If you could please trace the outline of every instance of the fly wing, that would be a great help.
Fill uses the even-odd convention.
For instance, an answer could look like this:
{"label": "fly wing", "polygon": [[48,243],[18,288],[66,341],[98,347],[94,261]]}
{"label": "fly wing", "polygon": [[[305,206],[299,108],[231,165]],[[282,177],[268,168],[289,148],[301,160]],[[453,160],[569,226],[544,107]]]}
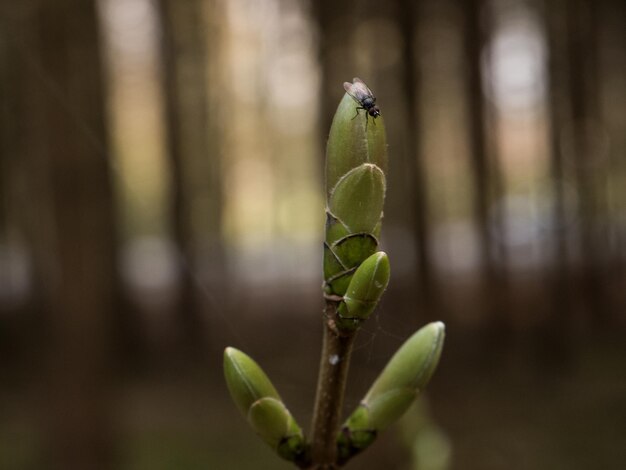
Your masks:
{"label": "fly wing", "polygon": [[354,85],[358,85],[360,87],[364,88],[366,91],[367,95],[375,100],[376,98],[370,88],[366,85],[364,81],[357,77],[353,78]]}
{"label": "fly wing", "polygon": [[362,102],[362,93],[359,93],[359,90],[355,88],[354,84],[353,84],[349,82],[345,82],[344,81],[343,86],[348,95],[352,97],[357,103],[361,104]]}
{"label": "fly wing", "polygon": [[361,79],[355,78],[352,83],[346,82],[343,83],[344,88],[349,95],[356,101],[360,104],[367,98],[373,98],[375,99],[371,91],[365,84]]}

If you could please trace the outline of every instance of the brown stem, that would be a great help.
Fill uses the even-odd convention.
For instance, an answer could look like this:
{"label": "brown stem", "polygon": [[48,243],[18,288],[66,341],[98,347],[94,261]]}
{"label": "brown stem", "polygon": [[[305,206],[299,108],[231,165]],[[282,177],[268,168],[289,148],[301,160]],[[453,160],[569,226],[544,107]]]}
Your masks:
{"label": "brown stem", "polygon": [[313,464],[311,468],[318,470],[333,470],[337,468],[337,436],[341,415],[346,382],[355,334],[354,332],[340,333],[335,326],[336,311],[339,304],[335,301],[327,300],[325,309],[326,319],[317,388],[312,425],[312,443],[311,451]]}

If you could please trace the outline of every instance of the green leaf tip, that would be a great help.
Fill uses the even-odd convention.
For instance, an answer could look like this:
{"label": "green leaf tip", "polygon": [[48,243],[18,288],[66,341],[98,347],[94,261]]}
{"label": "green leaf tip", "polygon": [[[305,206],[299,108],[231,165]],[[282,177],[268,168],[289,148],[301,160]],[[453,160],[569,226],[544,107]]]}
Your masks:
{"label": "green leaf tip", "polygon": [[241,351],[231,347],[227,347],[224,352],[224,373],[228,389],[233,400],[238,408],[258,435],[283,458],[290,461],[299,462],[306,458],[308,448],[301,429],[284,404],[270,380],[258,364],[250,357]]}
{"label": "green leaf tip", "polygon": [[356,409],[345,422],[338,437],[338,452],[345,461],[371,444],[377,435],[400,418],[426,386],[437,367],[443,346],[446,328],[442,322],[433,322],[423,327],[411,336],[395,353]]}

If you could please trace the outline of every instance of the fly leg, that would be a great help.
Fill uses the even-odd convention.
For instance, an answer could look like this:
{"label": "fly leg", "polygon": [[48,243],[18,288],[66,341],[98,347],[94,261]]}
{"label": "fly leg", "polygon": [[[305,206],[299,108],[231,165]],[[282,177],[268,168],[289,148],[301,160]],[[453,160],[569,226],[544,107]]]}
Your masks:
{"label": "fly leg", "polygon": [[[355,115],[352,119],[352,120],[356,118],[359,114],[359,110],[365,110],[365,108],[363,107],[356,107],[355,110],[356,110],[356,114]],[[366,113],[366,118],[367,116],[367,111]]]}

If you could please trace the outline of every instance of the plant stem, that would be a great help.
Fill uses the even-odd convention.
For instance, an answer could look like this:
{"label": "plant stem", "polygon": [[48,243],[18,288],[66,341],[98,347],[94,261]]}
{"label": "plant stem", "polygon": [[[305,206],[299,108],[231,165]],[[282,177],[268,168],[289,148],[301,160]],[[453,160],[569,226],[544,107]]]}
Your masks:
{"label": "plant stem", "polygon": [[311,451],[313,464],[311,468],[321,470],[332,470],[337,468],[337,433],[339,429],[344,395],[351,354],[355,336],[355,332],[343,333],[339,332],[335,325],[335,320],[339,303],[333,300],[326,300],[324,335],[312,425],[312,436]]}

